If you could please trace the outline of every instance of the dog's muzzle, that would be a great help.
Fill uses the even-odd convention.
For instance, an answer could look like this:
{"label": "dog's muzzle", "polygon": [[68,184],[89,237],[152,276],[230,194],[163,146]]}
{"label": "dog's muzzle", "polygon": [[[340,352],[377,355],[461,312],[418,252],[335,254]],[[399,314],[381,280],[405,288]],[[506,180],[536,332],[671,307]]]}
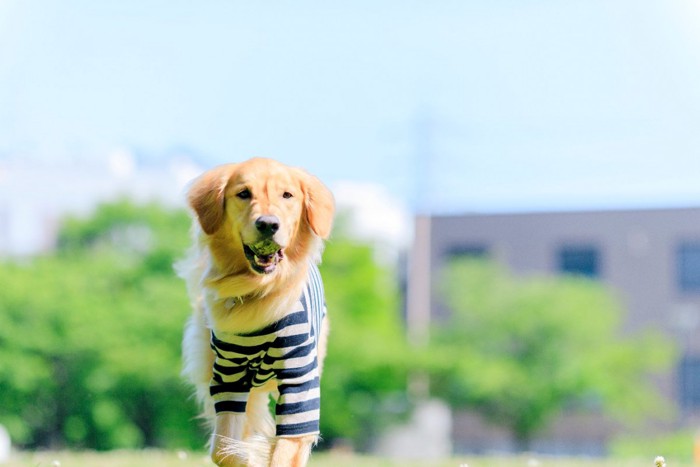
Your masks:
{"label": "dog's muzzle", "polygon": [[274,271],[277,265],[284,257],[282,249],[273,239],[280,226],[280,221],[276,216],[269,215],[265,216],[260,216],[255,222],[255,226],[259,233],[259,240],[252,244],[244,245],[244,253],[254,271],[263,274],[268,274]]}

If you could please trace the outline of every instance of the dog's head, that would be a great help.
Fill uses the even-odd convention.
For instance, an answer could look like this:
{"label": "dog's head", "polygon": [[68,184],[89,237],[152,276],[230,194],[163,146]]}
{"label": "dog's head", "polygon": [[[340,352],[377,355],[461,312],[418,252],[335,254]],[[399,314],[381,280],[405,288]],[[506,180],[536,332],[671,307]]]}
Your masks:
{"label": "dog's head", "polygon": [[222,165],[205,173],[193,183],[188,194],[189,203],[194,211],[205,234],[227,240],[244,255],[248,262],[251,270],[259,274],[269,274],[275,271],[289,249],[298,248],[303,236],[312,234],[325,240],[330,234],[334,210],[334,201],[331,193],[318,179],[300,169],[290,167],[270,159],[256,158],[237,164]]}

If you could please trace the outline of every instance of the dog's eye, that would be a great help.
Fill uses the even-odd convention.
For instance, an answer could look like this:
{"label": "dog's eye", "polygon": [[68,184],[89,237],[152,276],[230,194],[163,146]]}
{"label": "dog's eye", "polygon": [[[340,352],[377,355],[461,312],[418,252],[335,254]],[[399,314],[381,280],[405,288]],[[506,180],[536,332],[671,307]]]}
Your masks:
{"label": "dog's eye", "polygon": [[250,199],[251,197],[251,192],[247,189],[243,189],[245,190],[240,191],[236,196],[241,199]]}
{"label": "dog's eye", "polygon": [[288,192],[284,192],[283,194],[283,198],[288,199],[293,197],[292,193]]}

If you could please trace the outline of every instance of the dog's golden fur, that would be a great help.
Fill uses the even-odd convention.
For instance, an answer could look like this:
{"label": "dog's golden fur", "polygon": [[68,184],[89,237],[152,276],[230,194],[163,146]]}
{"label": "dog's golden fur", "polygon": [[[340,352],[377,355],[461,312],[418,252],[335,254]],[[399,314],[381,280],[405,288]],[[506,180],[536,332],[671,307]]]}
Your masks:
{"label": "dog's golden fur", "polygon": [[[217,464],[223,466],[305,466],[315,436],[274,440],[274,422],[267,408],[269,394],[276,394],[275,380],[251,391],[245,416],[225,413],[215,416],[208,389],[212,375],[214,355],[210,347],[211,330],[242,333],[260,329],[283,318],[302,293],[310,262],[320,260],[323,242],[330,234],[335,204],[330,191],[316,178],[300,169],[290,167],[269,159],[256,158],[241,163],[224,165],[210,170],[194,181],[188,193],[188,201],[194,216],[193,228],[194,244],[187,258],[178,265],[178,272],[186,281],[194,313],[186,325],[183,343],[183,374],[196,387],[197,395],[212,426],[211,455]],[[319,366],[323,360],[327,331],[327,318],[320,335]],[[261,220],[274,219],[274,228],[262,234]],[[262,244],[268,251],[255,249]]]}

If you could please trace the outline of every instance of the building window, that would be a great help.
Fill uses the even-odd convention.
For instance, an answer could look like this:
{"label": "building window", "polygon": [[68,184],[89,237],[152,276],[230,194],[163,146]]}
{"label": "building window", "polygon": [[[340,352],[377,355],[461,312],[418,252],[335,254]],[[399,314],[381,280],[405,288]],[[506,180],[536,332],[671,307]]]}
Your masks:
{"label": "building window", "polygon": [[682,291],[700,292],[700,242],[688,242],[680,245],[677,251],[678,280],[679,286]]}
{"label": "building window", "polygon": [[681,407],[685,409],[696,409],[700,408],[700,356],[691,356],[685,355],[681,361],[679,371],[679,381],[680,399]]}
{"label": "building window", "polygon": [[488,250],[485,246],[481,245],[456,245],[451,247],[446,250],[446,256],[449,258],[476,258],[480,259],[488,257]]}
{"label": "building window", "polygon": [[566,246],[561,248],[558,253],[558,271],[565,274],[571,274],[580,275],[592,278],[596,278],[600,276],[600,255],[598,249],[592,246],[577,246]]}

